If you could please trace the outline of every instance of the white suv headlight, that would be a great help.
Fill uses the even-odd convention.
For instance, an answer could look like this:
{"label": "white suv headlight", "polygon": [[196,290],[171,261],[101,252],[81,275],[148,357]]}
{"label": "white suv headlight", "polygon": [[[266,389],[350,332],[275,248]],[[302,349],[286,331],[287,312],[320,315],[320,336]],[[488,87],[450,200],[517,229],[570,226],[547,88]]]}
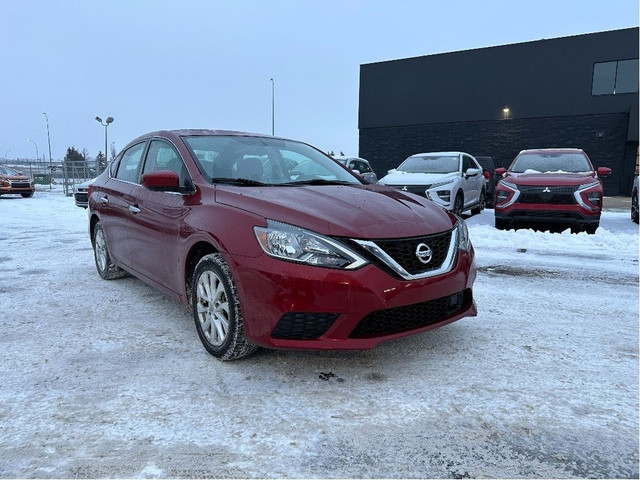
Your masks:
{"label": "white suv headlight", "polygon": [[271,220],[267,220],[267,227],[254,227],[254,232],[259,243],[264,252],[271,257],[294,262],[323,267],[354,270],[368,263],[366,260],[350,249],[337,241],[325,236],[302,228]]}
{"label": "white suv headlight", "polygon": [[451,185],[454,181],[454,179],[450,179],[448,180],[436,183],[431,185],[430,189],[434,189],[446,186],[448,187],[452,186]]}

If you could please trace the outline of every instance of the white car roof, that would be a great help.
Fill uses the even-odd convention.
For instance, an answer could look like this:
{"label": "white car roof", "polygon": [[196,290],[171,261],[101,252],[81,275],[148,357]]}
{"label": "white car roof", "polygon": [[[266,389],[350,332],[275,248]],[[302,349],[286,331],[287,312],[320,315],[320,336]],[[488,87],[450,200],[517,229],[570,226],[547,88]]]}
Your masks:
{"label": "white car roof", "polygon": [[418,153],[414,154],[409,157],[431,155],[449,156],[460,155],[465,154],[463,155],[473,156],[465,152],[455,151],[442,151],[440,152],[430,152]]}

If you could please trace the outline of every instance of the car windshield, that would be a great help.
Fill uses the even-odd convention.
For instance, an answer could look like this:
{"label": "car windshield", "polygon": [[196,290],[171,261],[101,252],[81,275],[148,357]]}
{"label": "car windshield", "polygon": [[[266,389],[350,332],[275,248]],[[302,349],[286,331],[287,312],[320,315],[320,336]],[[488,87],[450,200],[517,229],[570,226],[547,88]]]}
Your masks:
{"label": "car windshield", "polygon": [[0,167],[0,174],[13,176],[17,176],[19,175],[17,171],[13,170],[12,168],[6,167]]}
{"label": "car windshield", "polygon": [[202,173],[210,182],[249,186],[264,185],[301,185],[348,184],[361,185],[361,181],[324,154],[307,144],[282,139],[234,135],[224,136],[214,135],[210,136],[187,136],[183,137]]}
{"label": "car windshield", "polygon": [[396,170],[411,173],[444,173],[459,172],[459,157],[450,155],[428,155],[426,156],[413,156],[406,159]]}
{"label": "car windshield", "polygon": [[514,173],[556,173],[561,172],[572,173],[591,172],[592,168],[587,158],[584,154],[577,152],[565,153],[567,152],[550,152],[546,153],[524,153],[517,156],[509,170]]}

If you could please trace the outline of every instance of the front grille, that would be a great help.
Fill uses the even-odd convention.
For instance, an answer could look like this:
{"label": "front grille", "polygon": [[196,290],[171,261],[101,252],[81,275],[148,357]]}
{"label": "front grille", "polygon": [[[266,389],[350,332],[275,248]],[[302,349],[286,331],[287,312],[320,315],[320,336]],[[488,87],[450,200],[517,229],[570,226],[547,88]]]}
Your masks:
{"label": "front grille", "polygon": [[340,314],[328,313],[302,312],[288,312],[281,317],[273,331],[271,337],[277,339],[306,340],[318,338],[324,334],[333,324]]}
{"label": "front grille", "polygon": [[549,210],[516,210],[509,213],[509,217],[529,218],[533,221],[537,219],[569,219],[582,220],[583,216],[576,212],[568,212]]}
{"label": "front grille", "polygon": [[[435,270],[441,267],[447,256],[450,246],[452,231],[421,237],[417,237],[402,239],[376,240],[375,243],[410,274],[414,275]],[[427,264],[422,263],[418,258],[416,254],[417,247],[422,243],[426,244],[431,249],[432,253],[431,261]]]}
{"label": "front grille", "polygon": [[465,290],[455,294],[425,302],[382,310],[373,312],[364,317],[350,334],[350,338],[366,338],[389,335],[408,331],[436,324],[453,316],[471,303],[471,290]]}
{"label": "front grille", "polygon": [[394,187],[402,191],[412,193],[426,198],[426,190],[432,186],[430,185],[405,185],[407,186],[399,185],[395,185]]}
{"label": "front grille", "polygon": [[30,188],[30,186],[31,186],[29,181],[22,181],[12,180],[11,183],[11,187],[14,188]]}
{"label": "front grille", "polygon": [[82,193],[80,192],[76,192],[74,195],[76,201],[85,203],[88,202],[88,195],[86,192]]}
{"label": "front grille", "polygon": [[577,187],[573,186],[519,186],[520,195],[516,203],[535,204],[554,204],[565,205],[576,204],[576,200],[574,196]]}

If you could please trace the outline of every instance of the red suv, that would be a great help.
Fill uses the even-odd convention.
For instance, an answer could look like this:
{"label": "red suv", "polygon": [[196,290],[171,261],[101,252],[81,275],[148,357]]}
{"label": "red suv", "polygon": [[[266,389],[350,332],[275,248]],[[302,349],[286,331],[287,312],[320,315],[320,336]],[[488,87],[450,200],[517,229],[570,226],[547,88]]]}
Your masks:
{"label": "red suv", "polygon": [[471,290],[476,275],[473,250],[464,221],[423,198],[380,185],[369,184],[320,151],[304,143],[273,137],[235,132],[204,130],[184,130],[149,133],[131,142],[89,189],[90,231],[98,273],[104,280],[119,277],[128,272],[191,307],[199,336],[207,351],[222,360],[242,357],[260,346],[296,349],[368,349],[384,341],[434,328],[477,313]]}
{"label": "red suv", "polygon": [[581,149],[536,149],[521,151],[508,169],[500,168],[496,169],[496,174],[502,177],[496,186],[495,201],[495,226],[499,229],[505,229],[523,223],[551,223],[561,226],[569,226],[574,231],[585,231],[593,235],[599,225],[602,207],[603,189],[599,177],[611,174],[611,168],[601,167],[595,171],[587,155]]}

